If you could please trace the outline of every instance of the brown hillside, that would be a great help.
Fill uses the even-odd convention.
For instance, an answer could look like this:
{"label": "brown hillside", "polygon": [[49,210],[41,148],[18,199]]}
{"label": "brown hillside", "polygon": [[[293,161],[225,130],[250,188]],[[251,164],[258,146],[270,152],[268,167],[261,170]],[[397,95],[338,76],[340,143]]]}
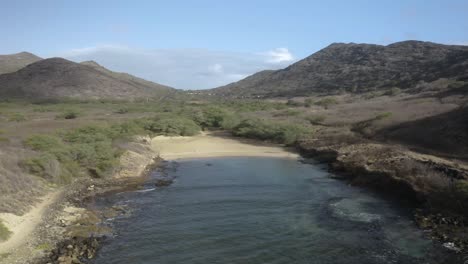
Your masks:
{"label": "brown hillside", "polygon": [[236,97],[264,97],[287,96],[300,96],[314,94],[333,94],[345,92],[360,93],[397,87],[404,90],[409,90],[421,82],[431,82],[443,78],[463,80],[468,79],[468,46],[445,45],[419,41],[404,41],[385,46],[369,44],[341,43],[335,43],[296,63],[286,68],[260,75],[256,74],[231,84],[208,91],[221,96]]}
{"label": "brown hillside", "polygon": [[0,97],[7,98],[51,99],[63,98],[86,99],[131,99],[167,96],[177,90],[172,88],[140,79],[136,77],[126,74],[112,72],[98,65],[87,63],[82,64],[76,63],[60,58],[51,58],[42,60],[31,64],[17,72],[0,75]]}
{"label": "brown hillside", "polygon": [[26,52],[22,52],[20,53],[8,55],[0,55],[0,74],[2,74],[14,72],[30,64],[38,61],[43,59],[33,54]]}

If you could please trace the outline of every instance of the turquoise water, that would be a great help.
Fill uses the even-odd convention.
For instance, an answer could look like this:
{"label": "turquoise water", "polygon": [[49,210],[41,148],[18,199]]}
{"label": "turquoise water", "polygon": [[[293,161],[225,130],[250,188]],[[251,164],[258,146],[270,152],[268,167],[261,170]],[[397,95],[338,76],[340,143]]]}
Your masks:
{"label": "turquoise water", "polygon": [[318,165],[305,164],[289,159],[267,158],[218,158],[190,160],[168,163],[165,171],[154,171],[153,177],[170,177],[176,179],[170,187],[155,187],[150,181],[144,190],[117,194],[103,198],[97,202],[98,206],[112,204],[125,205],[132,209],[131,215],[112,220],[117,235],[106,242],[94,263],[204,263],[347,263],[457,263],[453,256],[424,237],[423,233],[415,227],[407,211],[365,190],[349,186],[345,182],[332,179],[324,168]]}

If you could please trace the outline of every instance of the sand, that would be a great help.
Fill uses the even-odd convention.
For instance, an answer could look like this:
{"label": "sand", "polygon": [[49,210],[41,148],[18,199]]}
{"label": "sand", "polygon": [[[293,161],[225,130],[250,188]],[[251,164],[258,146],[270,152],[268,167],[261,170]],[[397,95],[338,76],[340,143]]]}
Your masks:
{"label": "sand", "polygon": [[6,241],[0,243],[0,254],[9,253],[27,243],[31,238],[31,236],[35,229],[42,221],[44,213],[46,212],[49,206],[55,202],[61,191],[55,191],[49,193],[43,197],[41,201],[36,205],[27,213],[21,216],[16,215],[8,213],[1,213],[0,218],[12,233],[11,237]]}
{"label": "sand", "polygon": [[299,155],[286,148],[269,144],[261,144],[257,141],[249,140],[241,140],[237,138],[231,137],[224,133],[218,132],[216,133],[203,133],[199,135],[191,137],[175,137],[159,136],[152,139],[151,142],[152,149],[162,158],[168,160],[215,157],[235,157],[239,156],[258,157],[271,157],[298,158]]}

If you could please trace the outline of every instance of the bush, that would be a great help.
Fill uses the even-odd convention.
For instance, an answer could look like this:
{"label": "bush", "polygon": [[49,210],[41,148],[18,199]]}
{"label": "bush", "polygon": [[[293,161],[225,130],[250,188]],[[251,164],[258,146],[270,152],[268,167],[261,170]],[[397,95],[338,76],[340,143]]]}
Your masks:
{"label": "bush", "polygon": [[311,107],[313,104],[313,99],[311,98],[306,98],[304,102],[304,106],[307,107]]}
{"label": "bush", "polygon": [[225,109],[219,107],[213,106],[208,106],[210,107],[205,107],[201,109],[188,109],[191,111],[187,115],[188,117],[197,123],[200,127],[205,128],[221,128],[229,122],[235,121],[234,114]]}
{"label": "bush", "polygon": [[285,110],[280,112],[275,113],[274,116],[277,117],[287,117],[296,116],[300,115],[301,111],[290,109]]}
{"label": "bush", "polygon": [[401,93],[401,89],[397,87],[394,87],[384,93],[384,95],[393,96],[395,96]]}
{"label": "bush", "polygon": [[39,112],[41,113],[48,112],[51,110],[45,107],[41,106],[39,107],[37,107],[33,108],[33,112]]}
{"label": "bush", "polygon": [[9,142],[9,139],[5,137],[2,136],[2,134],[6,133],[2,130],[0,130],[0,143],[3,142]]}
{"label": "bush", "polygon": [[79,111],[75,110],[68,110],[56,116],[57,119],[74,119],[80,116],[81,115]]}
{"label": "bush", "polygon": [[328,109],[330,105],[338,104],[338,102],[335,98],[331,97],[329,97],[320,100],[314,103],[316,104],[316,105],[324,107],[326,109]]}
{"label": "bush", "polygon": [[58,182],[57,179],[61,173],[61,168],[59,162],[54,155],[46,153],[47,154],[41,154],[33,158],[28,159],[22,162],[21,166],[25,167],[29,172],[33,174],[54,182]]}
{"label": "bush", "polygon": [[286,104],[288,106],[296,107],[300,107],[303,106],[303,103],[290,99],[289,99]]}
{"label": "bush", "polygon": [[367,100],[369,100],[383,95],[385,93],[380,92],[372,91],[374,92],[369,92],[363,95],[362,97]]}
{"label": "bush", "polygon": [[257,119],[246,119],[241,122],[232,130],[233,134],[237,136],[257,139],[264,140],[270,140],[275,142],[289,145],[294,143],[301,137],[308,133],[307,129],[304,127],[296,125],[286,124],[272,123]]}
{"label": "bush", "polygon": [[12,233],[3,223],[0,219],[0,242],[3,241],[5,241],[9,239]]}
{"label": "bush", "polygon": [[121,114],[125,114],[129,112],[129,109],[127,108],[120,108],[114,113]]}
{"label": "bush", "polygon": [[11,122],[20,122],[25,121],[27,120],[25,116],[23,114],[19,113],[10,113],[8,119]]}
{"label": "bush", "polygon": [[394,114],[391,112],[383,112],[385,113],[381,113],[377,115],[374,119],[377,120],[382,120],[388,118],[389,118]]}
{"label": "bush", "polygon": [[33,135],[25,140],[24,143],[25,145],[34,150],[41,151],[45,151],[53,149],[58,147],[63,148],[63,143],[60,138],[56,136],[44,135]]}
{"label": "bush", "polygon": [[[25,145],[32,149],[40,152],[37,156],[26,160],[22,162],[22,166],[28,169],[28,171],[53,182],[61,184],[68,183],[75,177],[87,175],[93,177],[103,177],[110,173],[118,163],[118,158],[122,152],[119,149],[113,146],[113,140],[120,138],[129,133],[129,124],[108,127],[90,126],[72,130],[61,134],[60,136],[40,135],[34,135],[24,141]],[[131,129],[137,126],[132,124]]]}
{"label": "bush", "polygon": [[316,125],[320,125],[325,121],[326,117],[324,116],[311,116],[306,118],[311,124]]}
{"label": "bush", "polygon": [[112,130],[107,127],[92,125],[88,126],[76,129],[66,132],[61,135],[64,141],[70,143],[75,143],[86,144],[107,141],[109,141],[119,136],[114,134]]}
{"label": "bush", "polygon": [[161,119],[157,118],[146,123],[144,129],[156,135],[181,136],[192,136],[198,134],[200,130],[200,128],[193,120],[181,117],[176,117],[168,118],[170,117],[165,117]]}
{"label": "bush", "polygon": [[275,110],[279,110],[287,108],[287,107],[284,103],[276,102],[271,102],[263,100],[228,100],[230,101],[226,101],[220,102],[220,103],[223,108],[226,108],[232,110],[236,112],[251,112],[260,111]]}
{"label": "bush", "polygon": [[224,116],[222,121],[221,122],[221,128],[226,130],[230,130],[237,126],[240,122],[241,121],[239,116],[234,114],[228,114]]}

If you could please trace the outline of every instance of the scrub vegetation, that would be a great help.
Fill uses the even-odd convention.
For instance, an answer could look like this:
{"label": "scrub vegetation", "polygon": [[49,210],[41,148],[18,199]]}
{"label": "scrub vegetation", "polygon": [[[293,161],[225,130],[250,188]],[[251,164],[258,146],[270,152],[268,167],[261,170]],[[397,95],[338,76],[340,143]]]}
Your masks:
{"label": "scrub vegetation", "polygon": [[11,231],[5,226],[1,220],[0,218],[0,242],[8,240],[8,239],[11,235]]}
{"label": "scrub vegetation", "polygon": [[[466,180],[451,181],[442,173],[429,166],[421,167],[418,162],[409,162],[399,169],[394,166],[394,154],[401,150],[394,148],[382,150],[378,155],[371,151],[365,144],[396,124],[421,119],[429,111],[449,112],[452,106],[437,99],[410,97],[404,101],[398,96],[381,95],[370,99],[365,95],[336,95],[332,97],[306,97],[290,99],[261,100],[251,99],[207,99],[194,96],[180,100],[173,99],[159,102],[107,100],[89,101],[63,100],[33,102],[21,101],[0,102],[0,136],[4,158],[0,159],[0,199],[5,202],[0,205],[0,211],[21,214],[34,202],[36,197],[43,192],[44,186],[68,185],[78,178],[106,178],[119,169],[119,160],[127,145],[137,135],[154,137],[159,135],[178,136],[193,136],[204,130],[225,130],[235,136],[294,146],[306,151],[324,148],[330,149],[329,153],[341,153],[341,147],[356,146],[354,150],[346,150],[343,160],[349,159],[349,164],[372,166],[390,171],[395,170],[394,177],[415,187],[417,191],[426,194],[428,207],[435,212],[447,209],[459,215],[464,214],[468,194]],[[456,205],[452,207],[446,206],[447,201]],[[406,112],[411,112],[413,116],[407,116]]]}

